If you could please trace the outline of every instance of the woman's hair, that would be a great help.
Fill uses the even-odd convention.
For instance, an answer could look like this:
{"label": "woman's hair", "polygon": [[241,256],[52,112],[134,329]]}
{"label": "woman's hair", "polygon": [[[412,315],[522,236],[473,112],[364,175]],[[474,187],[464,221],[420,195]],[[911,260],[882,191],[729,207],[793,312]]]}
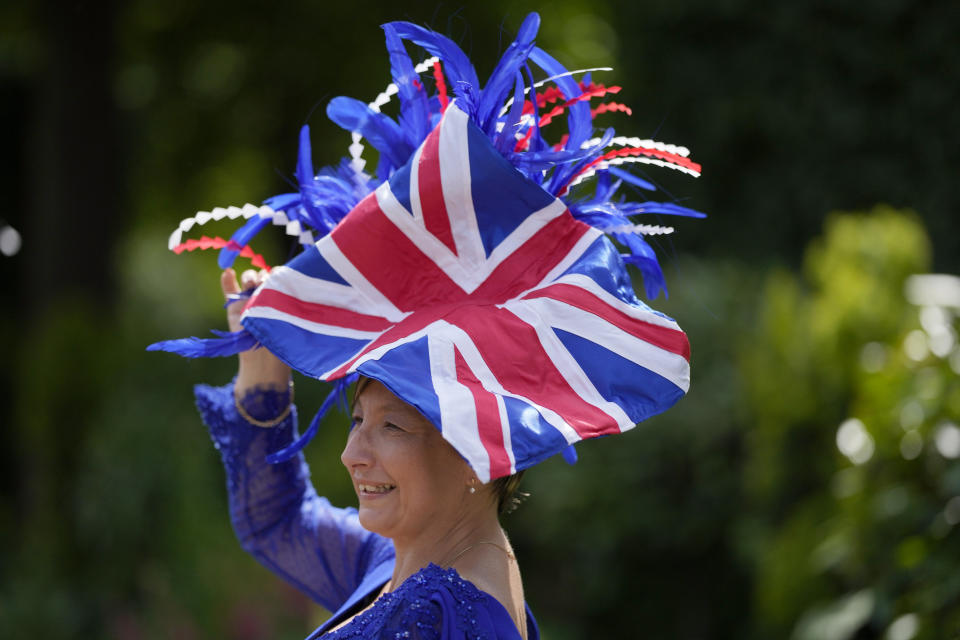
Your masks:
{"label": "woman's hair", "polygon": [[501,477],[494,480],[490,483],[492,491],[497,500],[498,513],[502,515],[513,512],[530,494],[518,491],[520,483],[525,471],[520,471],[509,476]]}
{"label": "woman's hair", "polygon": [[[520,471],[509,476],[497,478],[490,483],[491,491],[497,501],[498,514],[502,515],[513,512],[529,494],[518,491],[520,483],[525,471]],[[355,388],[353,398],[350,404],[351,411],[354,409],[357,399],[362,391],[372,379],[361,375],[358,380]]]}

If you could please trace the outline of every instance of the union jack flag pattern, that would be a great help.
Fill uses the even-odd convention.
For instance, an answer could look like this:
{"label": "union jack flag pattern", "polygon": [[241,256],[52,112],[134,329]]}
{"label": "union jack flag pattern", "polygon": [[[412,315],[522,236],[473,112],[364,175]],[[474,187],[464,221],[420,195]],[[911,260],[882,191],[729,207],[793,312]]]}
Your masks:
{"label": "union jack flag pattern", "polygon": [[325,380],[338,380],[354,371],[377,380],[428,418],[485,482],[529,467],[580,440],[623,431],[673,405],[689,387],[689,345],[683,331],[670,319],[638,301],[619,253],[602,232],[573,218],[566,205],[514,168],[454,100],[440,121],[406,164],[365,198],[333,230],[283,267],[276,267],[248,303],[242,320],[245,329],[277,356],[306,375]]}

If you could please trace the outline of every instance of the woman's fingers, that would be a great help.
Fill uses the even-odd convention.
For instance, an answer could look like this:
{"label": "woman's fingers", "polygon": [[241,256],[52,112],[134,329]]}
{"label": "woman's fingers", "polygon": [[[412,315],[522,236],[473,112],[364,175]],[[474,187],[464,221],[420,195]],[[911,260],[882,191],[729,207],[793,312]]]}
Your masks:
{"label": "woman's fingers", "polygon": [[232,268],[227,268],[222,272],[220,280],[222,292],[228,301],[227,310],[227,319],[231,331],[237,331],[241,329],[240,320],[246,297],[237,296],[242,292],[249,291],[259,286],[266,278],[268,274],[265,270],[258,271],[251,269],[246,270],[241,274],[239,283],[235,272]]}
{"label": "woman's fingers", "polygon": [[[239,353],[239,367],[234,389],[237,398],[242,398],[249,389],[264,386],[280,390],[287,390],[290,378],[290,369],[266,349],[257,349]],[[237,290],[232,293],[238,293],[242,290],[247,291],[260,286],[266,279],[268,274],[265,270],[259,271],[251,269],[243,272],[238,286],[232,270],[228,270],[233,278],[233,283]],[[228,321],[232,331],[238,331],[242,329],[240,321],[244,304],[230,304],[227,310]],[[221,280],[227,280],[226,272]]]}
{"label": "woman's fingers", "polygon": [[241,277],[242,290],[246,290],[254,288],[259,285],[261,278],[256,270],[250,269],[244,271]]}
{"label": "woman's fingers", "polygon": [[226,268],[221,275],[220,282],[222,291],[225,297],[228,297],[229,295],[238,293],[241,291],[235,272],[232,268]]}

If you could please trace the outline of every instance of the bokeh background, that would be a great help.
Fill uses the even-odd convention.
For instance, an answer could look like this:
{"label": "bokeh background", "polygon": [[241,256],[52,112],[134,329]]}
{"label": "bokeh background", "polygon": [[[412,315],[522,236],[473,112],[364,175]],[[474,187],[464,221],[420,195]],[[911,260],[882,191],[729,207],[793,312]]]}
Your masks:
{"label": "bokeh background", "polygon": [[[228,521],[220,462],[192,408],[191,385],[230,380],[233,361],[189,361],[143,350],[148,343],[223,326],[214,254],[171,255],[166,237],[182,217],[217,206],[242,205],[287,190],[295,163],[298,128],[309,122],[318,166],[345,155],[350,136],[325,120],[325,104],[336,94],[372,99],[390,80],[379,23],[408,18],[460,41],[484,78],[529,9],[544,16],[539,43],[571,68],[609,64],[616,70],[595,78],[625,87],[618,97],[635,111],[602,121],[622,133],[687,145],[705,169],[699,180],[647,171],[676,201],[710,213],[708,219],[669,221],[679,232],[657,243],[671,293],[652,304],[679,319],[693,342],[693,386],[677,408],[620,437],[583,444],[576,467],[551,460],[527,474],[527,503],[505,519],[523,566],[527,596],[547,638],[926,639],[960,637],[960,352],[957,345],[960,257],[960,7],[955,2],[888,0],[710,0],[411,2],[38,1],[10,0],[0,6],[0,636],[6,638],[303,638],[327,614],[256,564],[234,541]],[[340,505],[353,501],[338,459],[346,421],[332,415],[307,452],[316,486]],[[327,390],[320,383],[297,379],[301,413],[312,414]],[[273,263],[285,261],[289,247],[264,233],[257,247]]]}

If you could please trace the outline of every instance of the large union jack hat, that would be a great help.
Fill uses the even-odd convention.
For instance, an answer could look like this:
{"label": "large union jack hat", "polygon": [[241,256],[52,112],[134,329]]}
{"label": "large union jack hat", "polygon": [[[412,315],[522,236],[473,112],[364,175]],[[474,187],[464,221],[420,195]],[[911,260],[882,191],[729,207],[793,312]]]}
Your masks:
{"label": "large union jack hat", "polygon": [[[384,24],[394,83],[370,105],[347,97],[332,100],[327,115],[354,135],[348,160],[314,173],[307,127],[302,130],[297,173],[299,192],[274,196],[259,206],[220,208],[183,220],[169,240],[174,251],[219,247],[222,268],[242,255],[265,267],[248,243],[268,224],[281,225],[304,246],[288,264],[275,268],[246,304],[240,332],[206,340],[170,340],[150,347],[192,357],[233,354],[260,344],[305,375],[338,384],[301,439],[271,459],[288,459],[310,439],[335,396],[359,374],[377,380],[428,418],[484,481],[522,471],[584,439],[621,432],[673,405],[689,387],[689,344],[677,323],[638,300],[624,263],[639,266],[649,298],[665,290],[662,273],[645,236],[672,231],[664,226],[632,223],[631,216],[646,214],[703,215],[664,201],[627,202],[614,196],[623,183],[646,190],[653,184],[615,165],[645,162],[699,175],[685,149],[648,140],[616,137],[611,129],[594,138],[593,116],[606,111],[630,111],[618,102],[590,103],[620,90],[591,82],[588,72],[570,72],[533,44],[540,18],[532,13],[482,89],[466,55],[449,39],[407,22]],[[182,239],[194,225],[223,217],[248,219],[232,238]],[[364,171],[364,139],[380,152],[375,178]],[[554,145],[545,140],[547,124],[565,114],[567,129]],[[432,57],[415,67],[402,41],[422,46]],[[380,112],[394,94],[400,96],[399,122]],[[531,63],[550,77],[535,83]],[[622,255],[608,235],[627,250]]]}

